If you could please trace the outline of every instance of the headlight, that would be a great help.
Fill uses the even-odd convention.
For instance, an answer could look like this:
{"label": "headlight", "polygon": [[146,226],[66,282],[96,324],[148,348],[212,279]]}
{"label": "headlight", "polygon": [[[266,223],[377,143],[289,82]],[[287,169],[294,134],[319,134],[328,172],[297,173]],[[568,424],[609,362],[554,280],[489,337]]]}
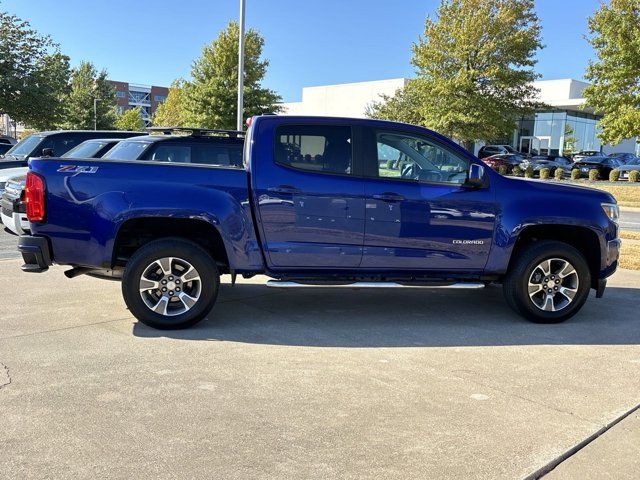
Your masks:
{"label": "headlight", "polygon": [[611,203],[602,203],[601,205],[603,210],[609,219],[614,222],[617,223],[619,218],[619,209],[617,204]]}

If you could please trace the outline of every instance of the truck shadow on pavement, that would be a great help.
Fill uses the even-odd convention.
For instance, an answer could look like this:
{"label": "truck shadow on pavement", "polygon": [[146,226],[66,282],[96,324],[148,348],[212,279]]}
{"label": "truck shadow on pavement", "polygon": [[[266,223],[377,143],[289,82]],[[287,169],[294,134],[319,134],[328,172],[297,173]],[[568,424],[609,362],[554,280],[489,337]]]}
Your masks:
{"label": "truck shadow on pavement", "polygon": [[279,291],[255,284],[242,284],[235,287],[223,283],[216,307],[207,318],[191,329],[170,331],[155,330],[140,323],[134,323],[133,334],[139,337],[162,337],[186,340],[220,341],[293,346],[362,348],[389,347],[505,346],[514,345],[617,345],[640,344],[640,317],[636,308],[638,289],[609,287],[603,299],[596,299],[593,291],[582,311],[564,323],[551,325],[532,324],[514,313],[505,304],[500,287],[492,286],[478,291],[426,290],[377,290],[307,289]]}

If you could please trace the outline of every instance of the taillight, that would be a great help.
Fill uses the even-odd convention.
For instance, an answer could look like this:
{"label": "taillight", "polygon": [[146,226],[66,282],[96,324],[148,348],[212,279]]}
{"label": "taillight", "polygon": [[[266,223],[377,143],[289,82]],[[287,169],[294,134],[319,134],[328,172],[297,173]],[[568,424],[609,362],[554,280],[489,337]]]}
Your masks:
{"label": "taillight", "polygon": [[44,190],[44,183],[41,177],[31,172],[27,173],[25,188],[25,200],[26,212],[28,220],[34,222],[42,222],[45,217]]}

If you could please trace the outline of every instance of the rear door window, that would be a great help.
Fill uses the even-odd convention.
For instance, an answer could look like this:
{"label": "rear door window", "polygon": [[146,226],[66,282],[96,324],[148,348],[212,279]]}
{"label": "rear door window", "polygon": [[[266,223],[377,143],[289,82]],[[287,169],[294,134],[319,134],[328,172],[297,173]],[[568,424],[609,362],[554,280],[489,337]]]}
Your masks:
{"label": "rear door window", "polygon": [[275,150],[274,154],[276,163],[288,167],[322,173],[349,174],[353,173],[352,135],[351,128],[346,126],[302,125],[284,125],[277,128],[275,136]]}

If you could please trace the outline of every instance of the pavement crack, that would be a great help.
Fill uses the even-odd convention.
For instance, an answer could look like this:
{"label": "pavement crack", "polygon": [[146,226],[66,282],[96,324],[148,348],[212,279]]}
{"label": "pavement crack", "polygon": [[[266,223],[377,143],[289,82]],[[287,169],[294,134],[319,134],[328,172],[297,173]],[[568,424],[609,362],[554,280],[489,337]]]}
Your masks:
{"label": "pavement crack", "polygon": [[9,369],[5,364],[1,363],[0,364],[0,389],[1,389],[11,384],[11,379]]}

